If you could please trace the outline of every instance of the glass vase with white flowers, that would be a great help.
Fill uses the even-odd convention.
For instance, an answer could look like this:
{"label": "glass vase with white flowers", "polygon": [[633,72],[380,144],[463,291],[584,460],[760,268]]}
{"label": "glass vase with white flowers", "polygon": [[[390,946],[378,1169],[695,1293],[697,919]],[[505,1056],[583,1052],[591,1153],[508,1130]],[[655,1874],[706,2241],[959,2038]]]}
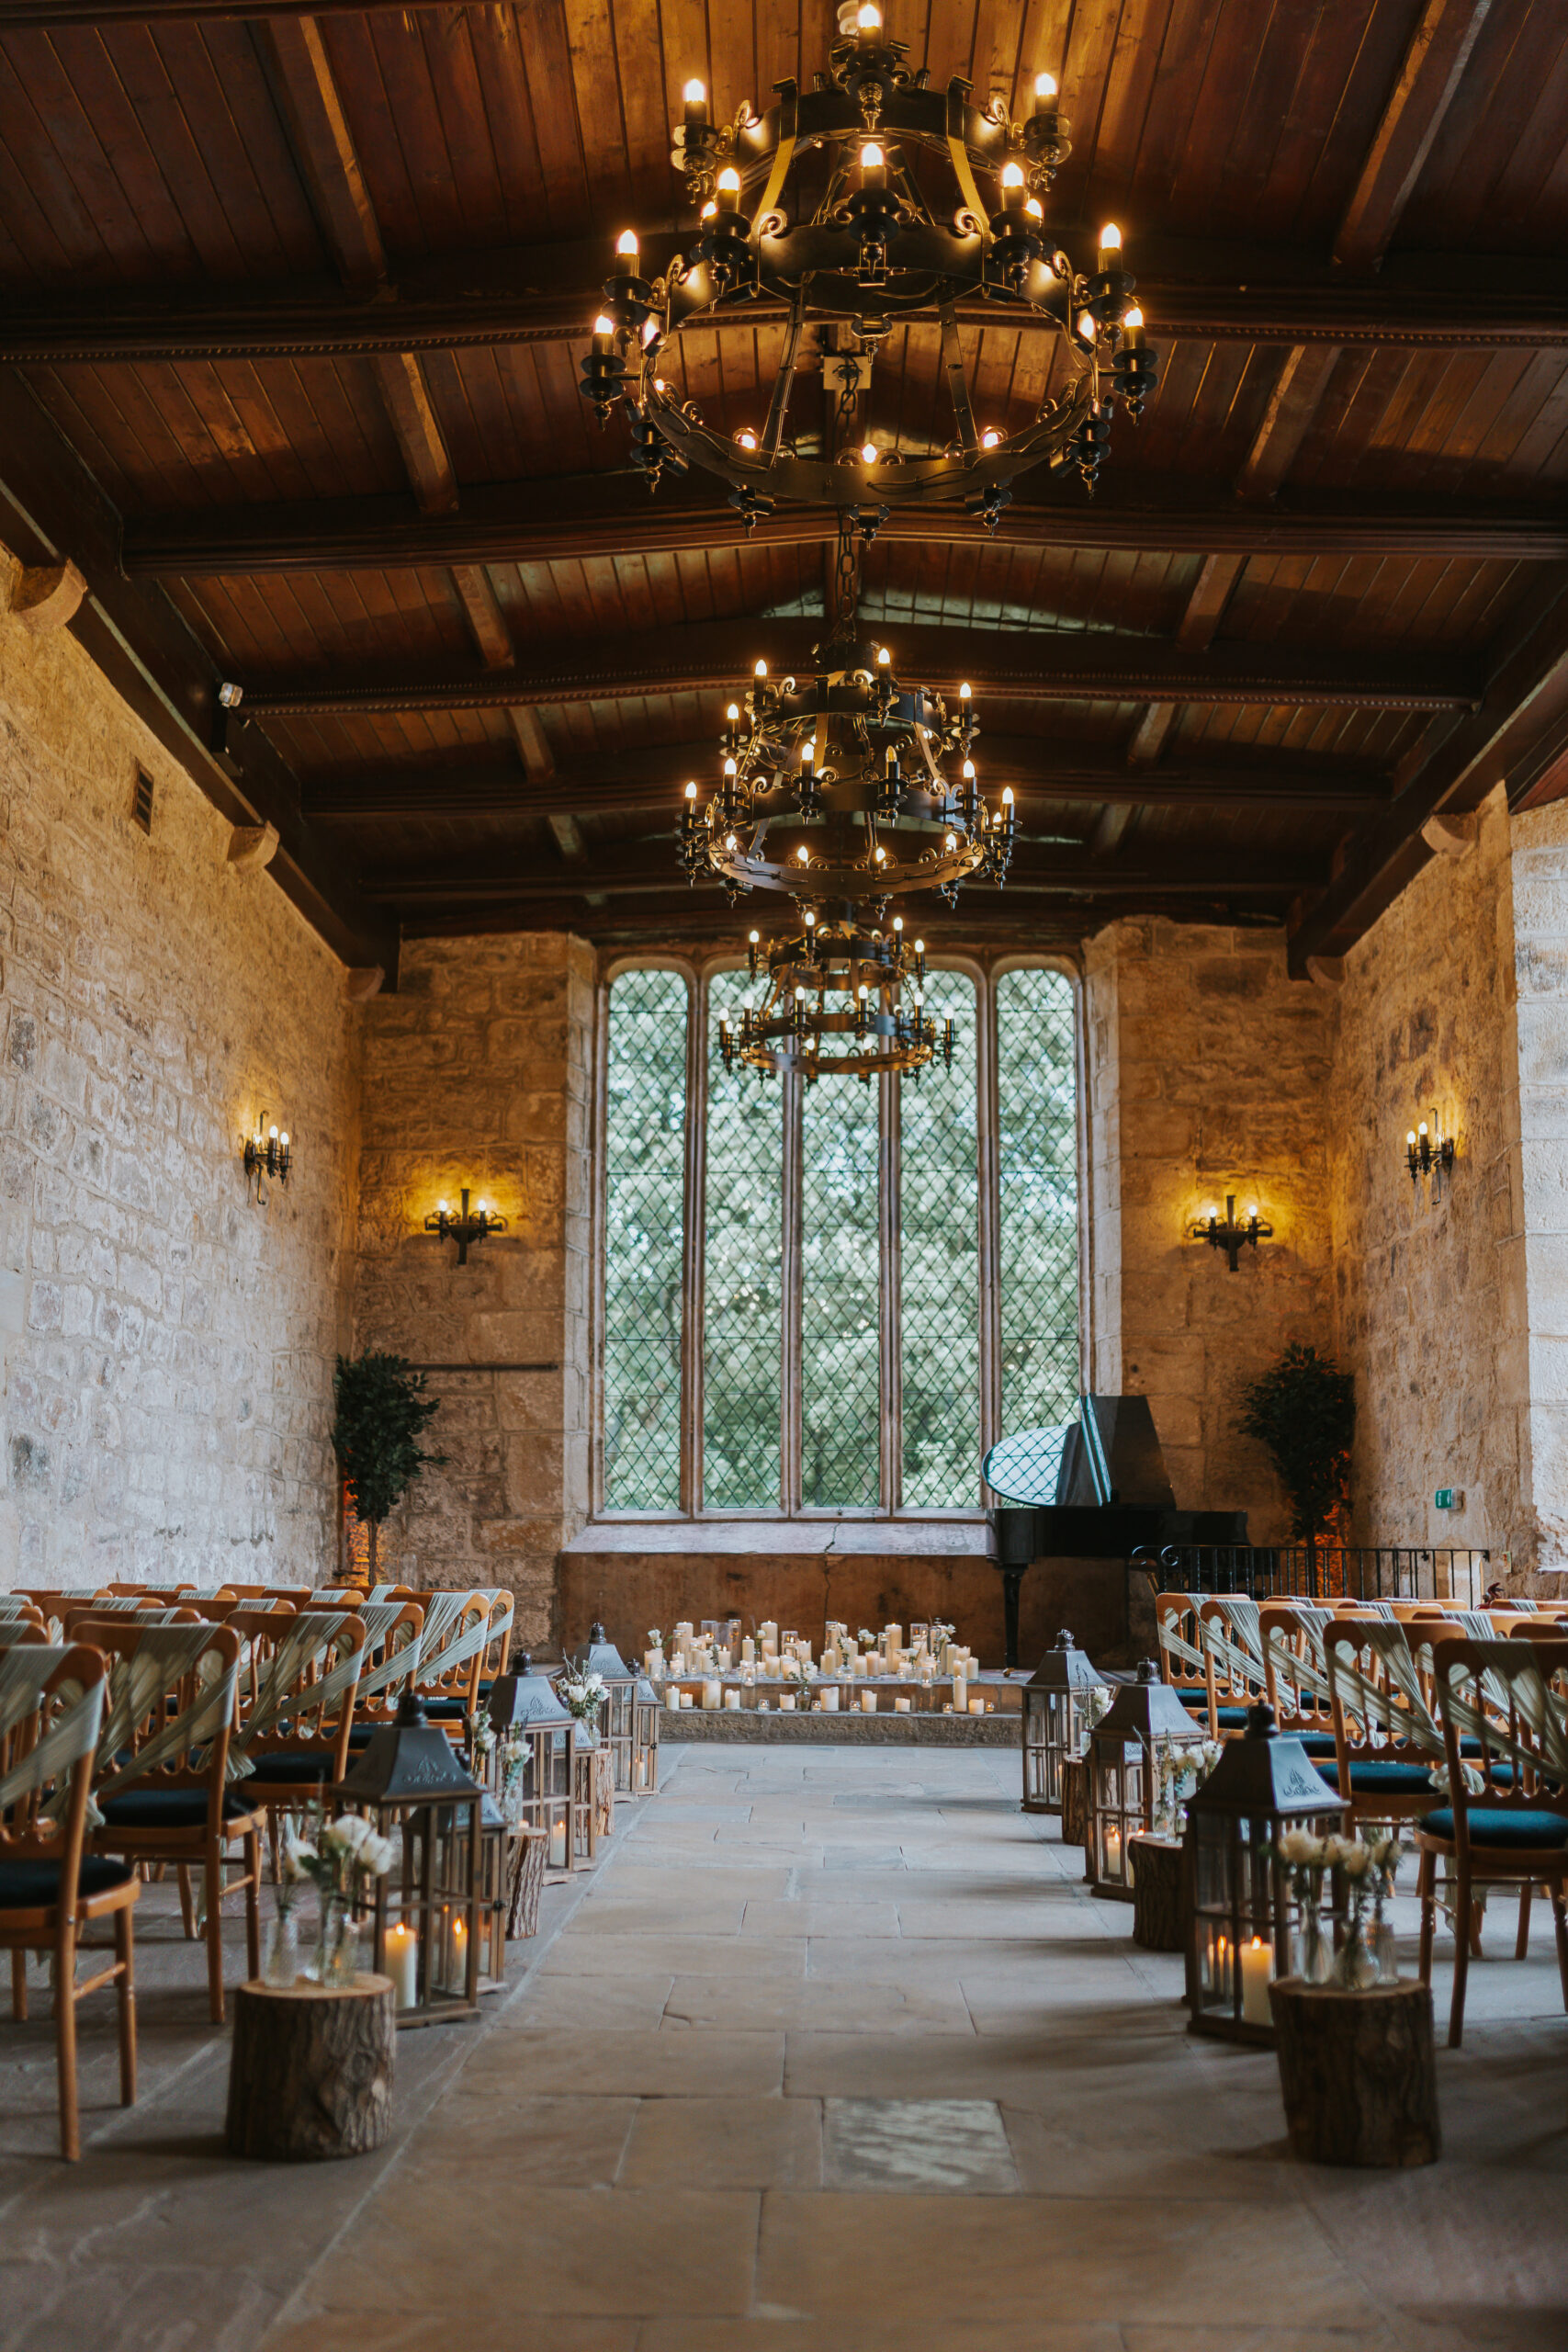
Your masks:
{"label": "glass vase with white flowers", "polygon": [[361,1815],[345,1814],[330,1823],[318,1815],[311,1838],[296,1843],[293,1855],[300,1873],[316,1884],[319,1905],[318,1939],[314,1963],[307,1973],[325,1986],[352,1986],[357,1973],[357,1917],[365,1911],[368,1881],[385,1875],[394,1859],[395,1846]]}
{"label": "glass vase with white flowers", "polygon": [[604,1679],[597,1671],[569,1660],[554,1682],[557,1694],[575,1720],[579,1747],[598,1745],[602,1709],[608,1690]]}

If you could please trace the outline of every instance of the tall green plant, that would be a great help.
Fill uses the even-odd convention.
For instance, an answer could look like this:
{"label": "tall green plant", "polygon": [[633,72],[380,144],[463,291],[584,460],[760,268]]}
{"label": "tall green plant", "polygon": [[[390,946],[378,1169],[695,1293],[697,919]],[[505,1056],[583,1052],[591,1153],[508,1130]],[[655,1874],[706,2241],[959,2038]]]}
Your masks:
{"label": "tall green plant", "polygon": [[391,1353],[368,1351],[355,1359],[338,1356],[334,1379],[335,1417],[332,1441],[357,1514],[368,1525],[370,1579],[376,1581],[379,1526],[427,1466],[440,1466],[446,1457],[423,1450],[419,1435],[439,1408],[439,1400],[425,1396],[426,1378],[405,1359]]}
{"label": "tall green plant", "polygon": [[1244,1392],[1240,1428],[1266,1448],[1286,1491],[1292,1510],[1291,1539],[1314,1544],[1349,1498],[1349,1454],[1355,1428],[1354,1378],[1312,1346],[1292,1341],[1276,1363]]}

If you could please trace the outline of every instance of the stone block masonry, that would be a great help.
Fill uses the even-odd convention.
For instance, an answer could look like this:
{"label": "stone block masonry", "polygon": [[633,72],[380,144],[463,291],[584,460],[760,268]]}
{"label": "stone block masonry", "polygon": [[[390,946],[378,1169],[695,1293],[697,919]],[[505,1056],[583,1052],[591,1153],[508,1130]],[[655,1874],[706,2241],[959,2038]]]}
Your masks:
{"label": "stone block masonry", "polygon": [[[426,1475],[383,1533],[386,1572],[424,1585],[503,1584],[518,1594],[518,1640],[537,1645],[550,1635],[558,1555],[586,1517],[589,1487],[590,1139],[595,963],[588,944],[563,934],[413,942],[403,952],[399,993],[367,1008],[355,1346],[391,1349],[423,1365],[473,1367],[429,1374],[442,1405],[428,1442],[447,1459]],[[508,1220],[506,1233],[486,1239],[458,1269],[454,1247],[423,1232],[423,1217],[466,1185]]]}
{"label": "stone block masonry", "polygon": [[[333,1357],[347,1339],[345,1263],[357,1146],[356,1045],[339,965],[264,873],[240,874],[226,862],[231,831],[65,633],[37,637],[0,616],[0,1585],[147,1578],[312,1581],[336,1563],[335,1485],[329,1445]],[[265,1110],[296,1138],[293,1176],[263,1210],[247,1197],[241,1139]],[[152,835],[131,820],[137,766],[154,782]]]}

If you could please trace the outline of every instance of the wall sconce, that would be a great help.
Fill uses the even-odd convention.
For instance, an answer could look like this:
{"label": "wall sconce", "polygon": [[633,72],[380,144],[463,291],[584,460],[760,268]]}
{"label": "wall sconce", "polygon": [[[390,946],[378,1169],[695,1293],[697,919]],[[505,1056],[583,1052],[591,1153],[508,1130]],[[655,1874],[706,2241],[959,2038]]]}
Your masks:
{"label": "wall sconce", "polygon": [[441,1239],[453,1238],[457,1242],[457,1266],[466,1265],[469,1248],[492,1233],[505,1231],[507,1218],[490,1210],[482,1200],[471,1213],[469,1209],[470,1190],[465,1186],[460,1193],[460,1213],[452,1216],[446,1201],[439,1202],[435,1213],[427,1216],[423,1222],[424,1231],[436,1234]]}
{"label": "wall sconce", "polygon": [[1440,1197],[1443,1175],[1452,1170],[1455,1156],[1455,1142],[1451,1136],[1439,1140],[1436,1138],[1437,1113],[1434,1107],[1429,1121],[1422,1119],[1417,1129],[1407,1132],[1405,1155],[1406,1163],[1413,1184],[1418,1191],[1422,1179],[1432,1177],[1434,1198]]}
{"label": "wall sconce", "polygon": [[276,1123],[265,1124],[265,1112],[258,1121],[254,1135],[246,1140],[243,1148],[243,1164],[247,1179],[254,1184],[256,1204],[265,1204],[265,1182],[268,1178],[285,1185],[288,1182],[292,1158],[291,1139],[288,1131],[280,1132]]}
{"label": "wall sconce", "polygon": [[1239,1250],[1248,1243],[1255,1248],[1261,1238],[1272,1238],[1273,1228],[1269,1224],[1260,1221],[1256,1204],[1249,1204],[1247,1218],[1238,1224],[1235,1214],[1235,1196],[1226,1195],[1226,1213],[1223,1224],[1213,1209],[1205,1217],[1193,1221],[1189,1229],[1192,1238],[1205,1241],[1213,1248],[1225,1250],[1230,1272],[1238,1272]]}

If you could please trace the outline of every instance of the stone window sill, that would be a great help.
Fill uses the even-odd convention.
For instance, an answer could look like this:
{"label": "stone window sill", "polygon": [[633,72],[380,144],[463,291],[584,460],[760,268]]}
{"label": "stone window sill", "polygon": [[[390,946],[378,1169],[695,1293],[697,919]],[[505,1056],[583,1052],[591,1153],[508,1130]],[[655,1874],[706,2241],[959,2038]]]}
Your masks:
{"label": "stone window sill", "polygon": [[564,1548],[568,1554],[750,1554],[761,1555],[993,1556],[995,1546],[989,1523],[982,1513],[945,1518],[877,1518],[739,1520],[605,1519],[589,1522]]}

